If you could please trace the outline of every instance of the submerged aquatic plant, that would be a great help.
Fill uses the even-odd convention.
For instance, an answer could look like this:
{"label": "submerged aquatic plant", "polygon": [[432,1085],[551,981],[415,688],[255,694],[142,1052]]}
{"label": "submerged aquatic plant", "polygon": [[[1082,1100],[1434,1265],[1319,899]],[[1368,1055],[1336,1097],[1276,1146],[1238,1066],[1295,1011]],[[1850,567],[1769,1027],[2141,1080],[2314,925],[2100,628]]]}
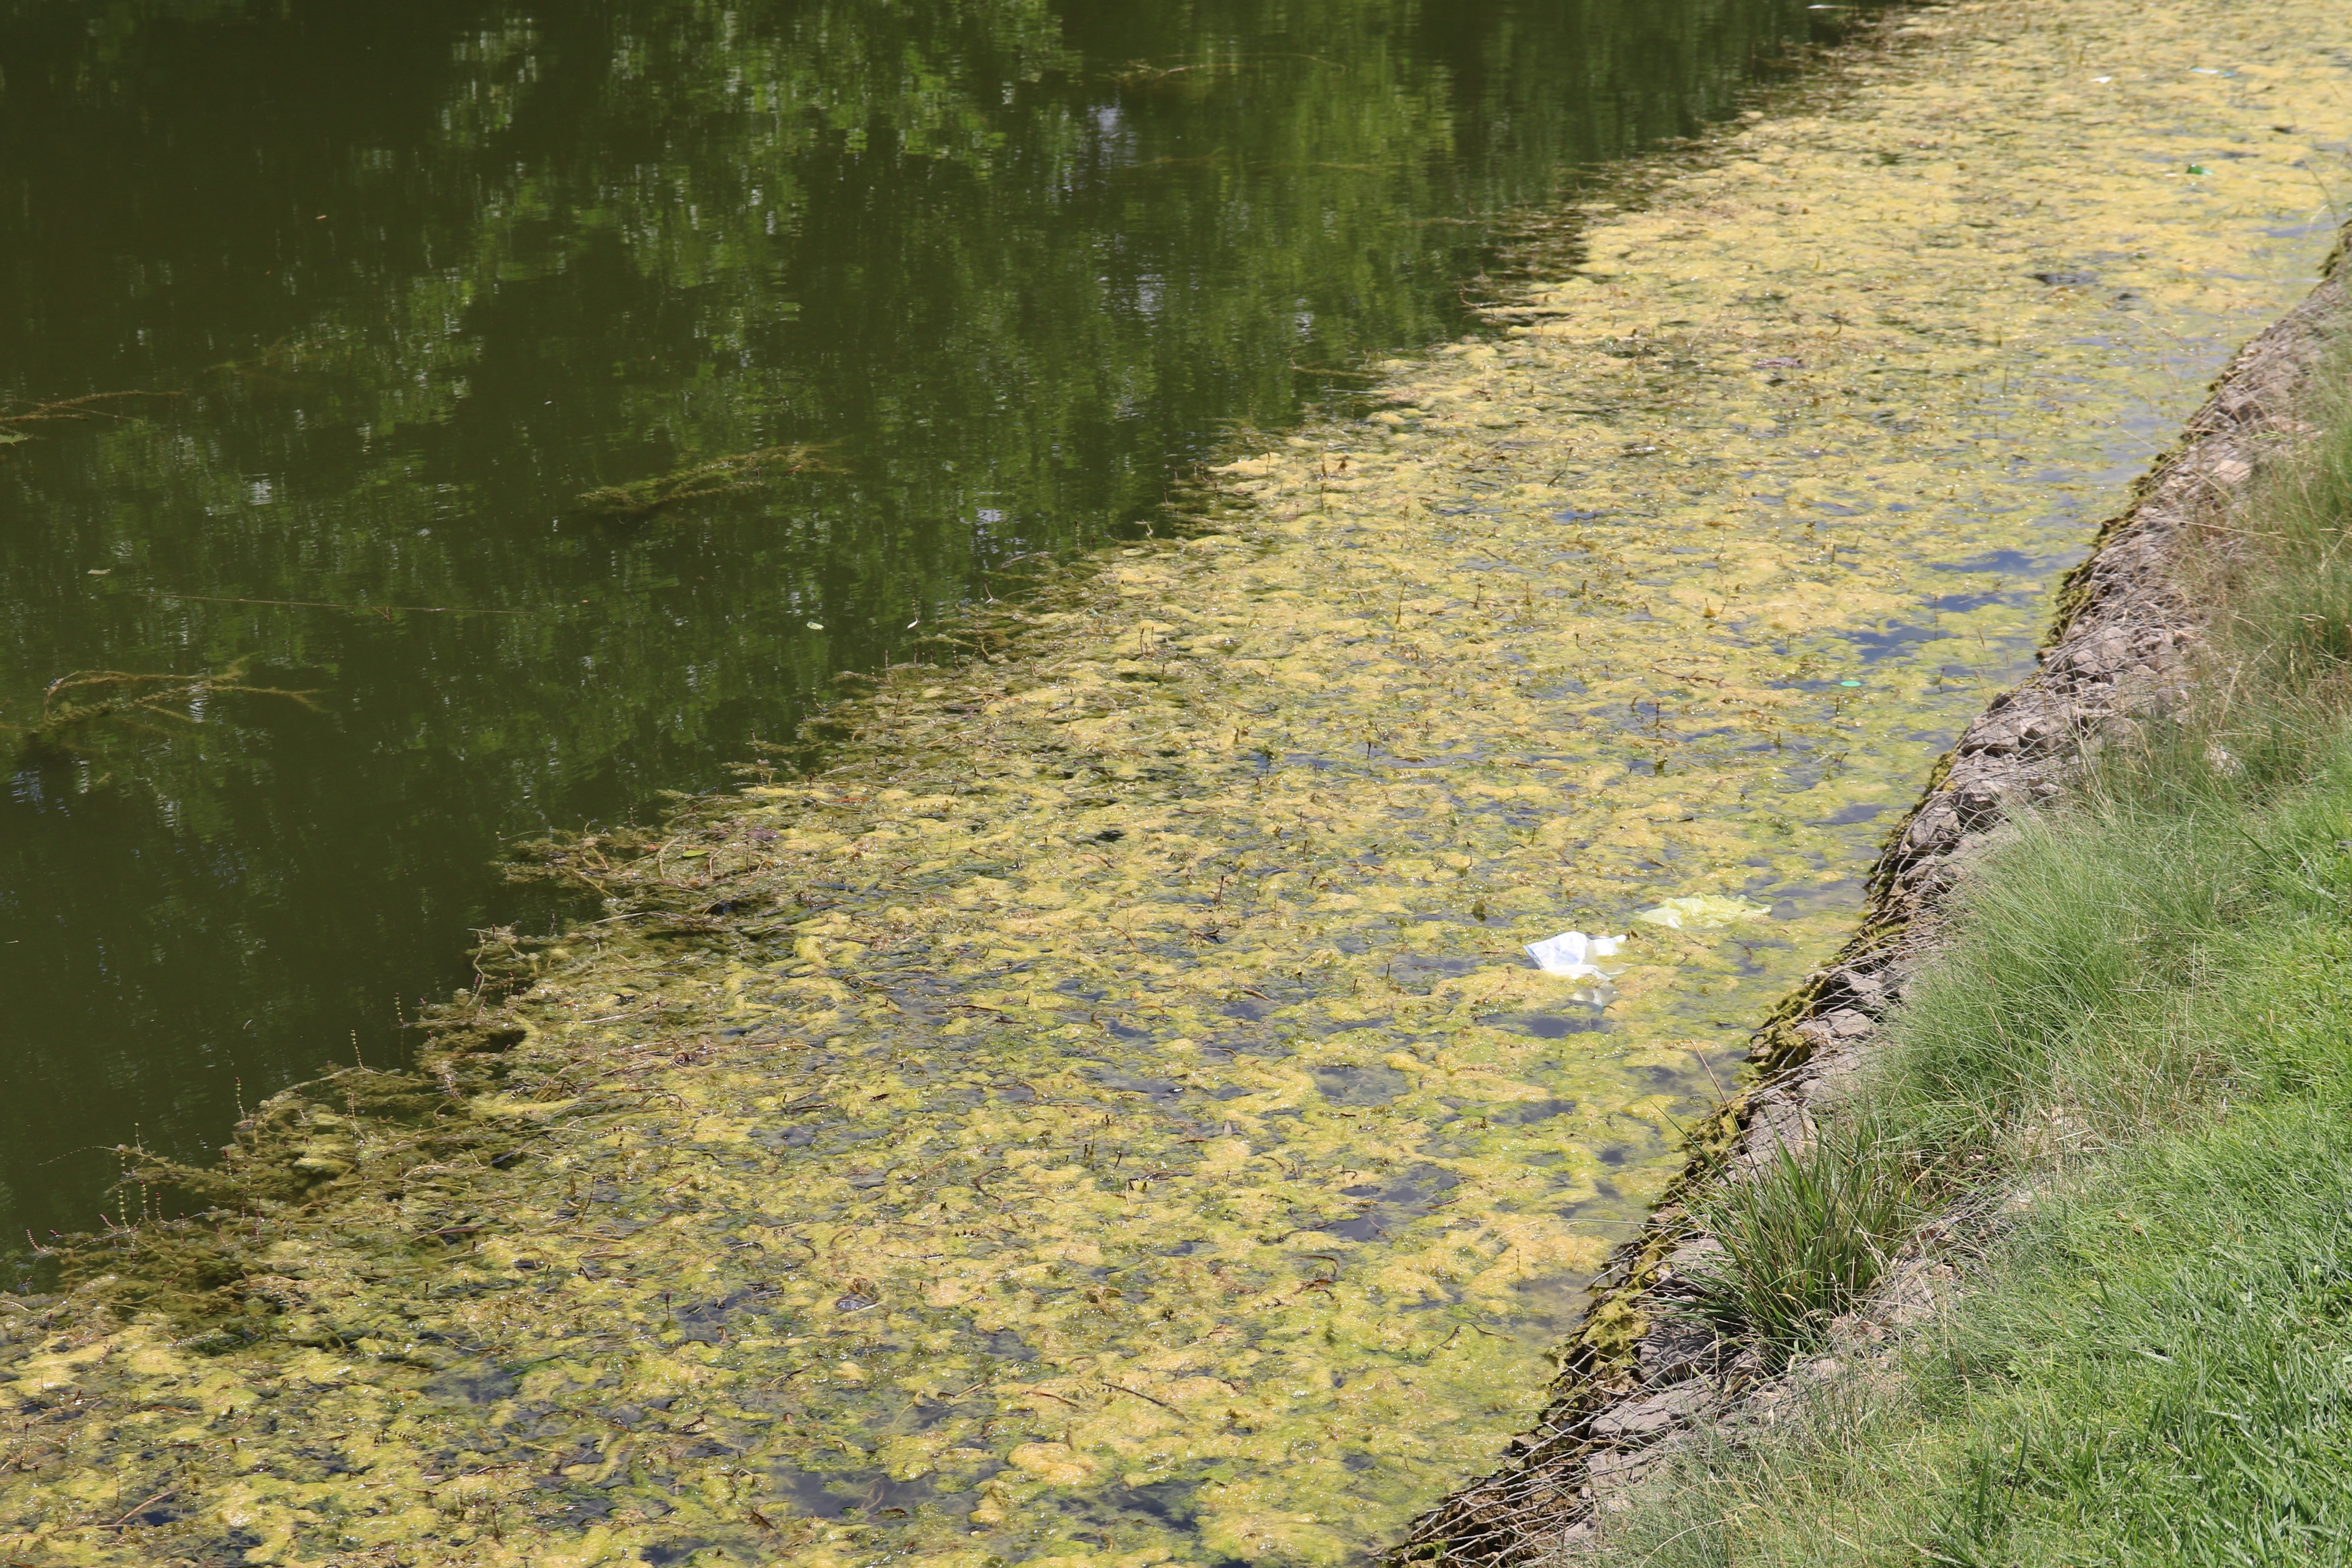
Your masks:
{"label": "submerged aquatic plant", "polygon": [[69,749],[67,737],[101,721],[157,733],[170,733],[165,727],[149,721],[166,720],[184,726],[204,722],[204,706],[215,697],[235,695],[278,698],[315,711],[314,690],[299,690],[250,684],[245,679],[248,661],[241,658],[220,671],[194,676],[83,669],[58,678],[44,689],[39,721],[30,726],[0,725],[4,729],[27,736],[31,744]]}
{"label": "submerged aquatic plant", "polygon": [[329,340],[283,337],[245,358],[209,366],[212,374],[236,378],[253,385],[292,389],[299,384],[291,378],[305,368],[304,360],[321,358],[330,346]]}
{"label": "submerged aquatic plant", "polygon": [[818,448],[805,444],[760,448],[677,469],[660,477],[583,491],[576,499],[593,513],[640,521],[682,502],[753,490],[766,478],[803,473],[838,471],[818,458]]}
{"label": "submerged aquatic plant", "polygon": [[76,423],[96,418],[123,420],[137,417],[102,405],[118,400],[139,397],[173,397],[180,395],[171,392],[124,391],[89,394],[72,398],[0,405],[0,446],[13,445],[32,439],[25,426],[47,423]]}

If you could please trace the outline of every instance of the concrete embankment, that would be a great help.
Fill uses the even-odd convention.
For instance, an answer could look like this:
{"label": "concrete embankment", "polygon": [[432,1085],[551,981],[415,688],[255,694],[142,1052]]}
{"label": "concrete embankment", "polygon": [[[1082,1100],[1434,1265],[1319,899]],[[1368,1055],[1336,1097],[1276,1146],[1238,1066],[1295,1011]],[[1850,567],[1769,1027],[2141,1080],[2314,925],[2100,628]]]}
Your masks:
{"label": "concrete embankment", "polygon": [[[820,769],[696,805],[644,845],[581,840],[543,862],[612,905],[559,943],[495,942],[421,1075],[355,1074],[257,1118],[203,1225],[142,1225],[77,1258],[90,1282],[10,1330],[9,1552],[53,1562],[1339,1562],[1369,1552],[1528,1426],[1591,1279],[1684,1166],[1683,1136],[1737,1072],[1748,1028],[1852,931],[1878,839],[1987,696],[2025,668],[2055,580],[2231,348],[2299,294],[2327,244],[2309,163],[2341,89],[2333,9],[2061,1],[1919,12],[1617,207],[1580,213],[1575,268],[1496,312],[1497,333],[1385,367],[1368,418],[1312,431],[1228,467],[1204,531],[1127,551],[973,620],[954,659],[898,670],[838,712]],[[1638,931],[1606,988],[1538,974],[1517,949],[1564,928]]]}

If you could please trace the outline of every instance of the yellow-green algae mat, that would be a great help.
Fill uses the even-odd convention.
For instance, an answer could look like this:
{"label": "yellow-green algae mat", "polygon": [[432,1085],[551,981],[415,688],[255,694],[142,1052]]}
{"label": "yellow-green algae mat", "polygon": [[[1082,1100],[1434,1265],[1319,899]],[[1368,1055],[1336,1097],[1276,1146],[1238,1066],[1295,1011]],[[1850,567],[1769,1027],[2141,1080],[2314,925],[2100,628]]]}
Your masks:
{"label": "yellow-green algae mat", "polygon": [[[1664,176],[1639,211],[1591,213],[1577,275],[1532,294],[1497,337],[1388,366],[1387,411],[1233,465],[1233,531],[1120,553],[1001,659],[896,675],[863,706],[830,772],[746,789],[628,867],[570,859],[632,910],[716,910],[585,927],[507,1007],[509,1091],[452,1113],[540,1130],[511,1165],[395,1169],[403,1145],[307,1110],[320,1203],[255,1218],[282,1332],[224,1352],[167,1322],[67,1310],[14,1336],[3,1557],[34,1563],[1327,1563],[1362,1560],[1530,1419],[1584,1279],[1676,1166],[1678,1132],[1731,1073],[1743,1030],[1842,934],[1876,837],[1960,723],[2031,645],[2052,583],[2228,352],[2306,286],[2328,230],[2322,187],[2340,183],[2352,14],[2332,0],[2003,3],[1920,13],[1782,117],[1751,121]],[[1536,972],[1517,946],[1565,929],[1633,933],[1610,994]],[[1670,896],[1746,895],[1769,915],[1680,931],[1629,918]]]}

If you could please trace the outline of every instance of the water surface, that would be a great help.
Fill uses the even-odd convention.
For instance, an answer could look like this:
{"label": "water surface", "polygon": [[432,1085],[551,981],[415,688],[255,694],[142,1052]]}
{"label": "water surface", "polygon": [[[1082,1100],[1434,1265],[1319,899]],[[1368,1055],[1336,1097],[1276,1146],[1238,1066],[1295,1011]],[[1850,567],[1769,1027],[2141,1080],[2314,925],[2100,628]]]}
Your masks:
{"label": "water surface", "polygon": [[[66,1228],[92,1223],[121,1140],[200,1154],[247,1102],[329,1062],[396,1058],[419,999],[466,983],[468,928],[553,916],[502,889],[489,863],[511,837],[656,809],[658,790],[712,788],[754,738],[787,738],[834,673],[908,657],[943,605],[1000,585],[1008,563],[1148,526],[1171,481],[1238,426],[1276,426],[1350,381],[1368,352],[1410,348],[1458,328],[1503,212],[1553,196],[1576,172],[1702,123],[1843,13],[1781,0],[1223,3],[599,4],[10,4],[0,114],[0,394],[32,405],[115,393],[0,446],[0,724],[39,726],[50,684],[80,670],[188,678],[230,669],[296,698],[118,682],[60,690],[58,702],[147,702],[41,738],[10,738],[0,824],[0,995],[5,998],[0,1225]],[[638,515],[599,513],[578,498],[716,463],[677,502]],[[728,458],[803,446],[822,469]]]}
{"label": "water surface", "polygon": [[[18,1342],[12,1409],[54,1436],[0,1474],[0,1526],[27,1558],[95,1563],[364,1553],[484,1563],[717,1561],[1099,1568],[1363,1561],[1529,1427],[1587,1279],[1680,1166],[1683,1134],[1718,1099],[1748,1026],[1851,930],[1859,868],[1958,727],[2029,661],[2050,588],[2233,346],[2303,292],[2328,239],[2312,178],[2344,89],[2333,0],[2218,14],[2020,0],[1917,16],[1766,115],[1657,170],[1641,203],[1587,214],[1579,247],[1485,334],[1380,363],[1364,407],[1246,443],[1218,471],[1222,528],[1104,552],[1099,573],[1027,606],[1017,661],[892,670],[820,769],[715,797],[630,865],[576,849],[549,862],[605,884],[628,917],[485,950],[496,982],[450,1069],[497,1081],[456,1120],[352,1121],[376,1074],[275,1108],[316,1200],[225,1225],[129,1227],[91,1250],[126,1307],[226,1277],[194,1324],[136,1317]],[[709,490],[613,542],[752,540],[778,478],[708,446],[570,479],[620,488],[691,458]],[[1537,973],[1517,948],[1565,928],[1632,933],[1605,986]],[[790,494],[864,481],[848,440]],[[1601,1354],[1626,1354],[1637,1323],[1604,1313],[1580,1326]],[[817,438],[781,424],[741,433],[744,452]],[[854,626],[833,600],[791,614]]]}

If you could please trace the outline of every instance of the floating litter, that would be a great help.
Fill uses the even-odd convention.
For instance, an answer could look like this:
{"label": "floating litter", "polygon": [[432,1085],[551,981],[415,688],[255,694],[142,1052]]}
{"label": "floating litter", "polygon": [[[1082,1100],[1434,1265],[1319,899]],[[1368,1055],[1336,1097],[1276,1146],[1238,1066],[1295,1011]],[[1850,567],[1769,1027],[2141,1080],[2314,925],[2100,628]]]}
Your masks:
{"label": "floating litter", "polygon": [[1589,936],[1579,931],[1569,931],[1538,942],[1528,944],[1524,950],[1545,973],[1566,978],[1607,978],[1609,974],[1591,960],[1614,955],[1624,936]]}
{"label": "floating litter", "polygon": [[1672,929],[1721,929],[1735,921],[1769,914],[1769,906],[1750,904],[1736,897],[1705,895],[1667,899],[1654,908],[1638,912],[1634,919]]}

